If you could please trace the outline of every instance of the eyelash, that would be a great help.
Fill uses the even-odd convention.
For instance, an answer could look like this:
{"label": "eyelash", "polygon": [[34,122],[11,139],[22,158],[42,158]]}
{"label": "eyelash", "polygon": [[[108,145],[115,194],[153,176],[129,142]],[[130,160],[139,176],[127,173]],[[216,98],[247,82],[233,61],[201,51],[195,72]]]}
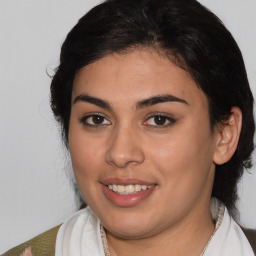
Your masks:
{"label": "eyelash", "polygon": [[[176,120],[172,118],[165,114],[161,113],[153,113],[155,114],[151,114],[142,124],[148,126],[150,126],[156,128],[164,128],[170,126],[176,122]],[[84,126],[86,126],[96,128],[104,127],[112,124],[111,123],[104,115],[103,115],[99,113],[95,113],[95,114],[88,115],[81,118],[80,121]],[[157,120],[154,120],[155,124],[147,124],[147,121],[148,123],[150,119],[154,119],[156,118],[162,118],[164,122],[164,124],[157,124],[155,121]],[[91,121],[93,122],[93,118],[102,118],[102,123],[98,123],[91,124],[93,123],[88,123],[88,121],[91,117]],[[108,123],[103,123],[105,122],[107,122]],[[167,121],[167,125],[166,123]]]}
{"label": "eyelash", "polygon": [[[155,128],[165,128],[170,126],[174,124],[176,121],[175,119],[170,117],[167,115],[163,113],[153,113],[155,114],[151,114],[147,120],[143,122],[143,124],[154,127]],[[146,121],[147,123],[150,119],[154,119],[156,118],[163,118],[165,122],[164,123],[164,124],[146,124]],[[156,123],[155,121],[157,120],[154,120],[155,123]],[[165,123],[168,122],[167,124]]]}
{"label": "eyelash", "polygon": [[[81,118],[80,121],[84,126],[93,127],[95,128],[100,127],[104,127],[110,125],[111,125],[111,123],[104,115],[97,113],[89,115],[88,115]],[[93,119],[94,117],[97,118],[103,118],[103,123],[102,123],[96,124],[95,123],[93,124],[88,123],[88,120],[91,118],[93,121],[92,117]],[[108,123],[106,124],[105,125],[104,122],[107,120]]]}

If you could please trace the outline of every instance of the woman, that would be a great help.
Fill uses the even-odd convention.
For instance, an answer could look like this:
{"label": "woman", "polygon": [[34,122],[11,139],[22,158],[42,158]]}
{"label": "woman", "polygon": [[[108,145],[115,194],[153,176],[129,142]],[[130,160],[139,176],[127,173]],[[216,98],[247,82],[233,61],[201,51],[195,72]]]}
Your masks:
{"label": "woman", "polygon": [[[253,102],[241,53],[233,38],[217,17],[194,0],[135,0],[109,0],[94,8],[81,19],[68,35],[62,47],[59,66],[51,83],[51,100],[53,112],[63,128],[63,137],[70,152],[75,176],[81,194],[88,206],[72,216],[58,229],[54,230],[50,245],[54,245],[56,231],[57,235],[55,255],[196,255],[249,255],[254,255],[247,238],[231,216],[235,214],[235,204],[237,197],[237,183],[244,169],[251,166],[250,156],[254,147],[253,142],[254,129]],[[35,255],[39,255],[37,250],[32,247]],[[24,255],[32,253],[28,249]]]}

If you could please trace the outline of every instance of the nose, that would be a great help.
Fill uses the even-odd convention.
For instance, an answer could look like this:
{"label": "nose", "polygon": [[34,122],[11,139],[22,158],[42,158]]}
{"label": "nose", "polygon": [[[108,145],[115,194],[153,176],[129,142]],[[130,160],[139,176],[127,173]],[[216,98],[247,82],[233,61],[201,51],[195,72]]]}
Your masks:
{"label": "nose", "polygon": [[143,146],[139,144],[139,140],[132,128],[124,127],[123,128],[115,129],[110,139],[108,148],[107,149],[105,157],[106,162],[119,168],[124,168],[130,165],[136,165],[141,163],[145,160],[144,153],[142,147]]}

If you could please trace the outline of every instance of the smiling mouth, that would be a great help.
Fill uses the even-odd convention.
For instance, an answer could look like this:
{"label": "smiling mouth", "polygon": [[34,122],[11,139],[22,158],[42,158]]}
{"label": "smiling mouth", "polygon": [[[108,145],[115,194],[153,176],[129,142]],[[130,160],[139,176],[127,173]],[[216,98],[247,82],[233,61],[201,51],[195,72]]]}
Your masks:
{"label": "smiling mouth", "polygon": [[134,194],[141,191],[144,191],[153,187],[153,185],[148,185],[150,186],[137,184],[133,185],[131,184],[129,185],[121,185],[111,184],[106,186],[112,191],[116,193],[121,195],[125,195]]}

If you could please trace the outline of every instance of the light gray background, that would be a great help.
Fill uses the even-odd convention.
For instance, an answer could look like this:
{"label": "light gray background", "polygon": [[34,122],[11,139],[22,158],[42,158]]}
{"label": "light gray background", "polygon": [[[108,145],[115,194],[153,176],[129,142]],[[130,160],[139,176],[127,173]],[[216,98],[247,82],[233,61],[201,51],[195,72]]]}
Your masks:
{"label": "light gray background", "polygon": [[[67,33],[84,13],[100,1],[85,0],[0,0],[0,145],[0,253],[62,222],[68,216],[77,209],[77,200],[68,177],[70,164],[59,135],[58,127],[51,113],[49,105],[49,91],[50,79],[46,73],[46,69],[51,75],[58,64],[58,58],[61,45]],[[233,34],[243,53],[252,90],[256,96],[256,52],[255,48],[256,42],[256,0],[200,0],[220,17]],[[240,184],[240,194],[242,198],[237,204],[241,214],[241,223],[246,226],[256,228],[256,185],[256,175],[253,167],[252,174],[246,174]]]}

